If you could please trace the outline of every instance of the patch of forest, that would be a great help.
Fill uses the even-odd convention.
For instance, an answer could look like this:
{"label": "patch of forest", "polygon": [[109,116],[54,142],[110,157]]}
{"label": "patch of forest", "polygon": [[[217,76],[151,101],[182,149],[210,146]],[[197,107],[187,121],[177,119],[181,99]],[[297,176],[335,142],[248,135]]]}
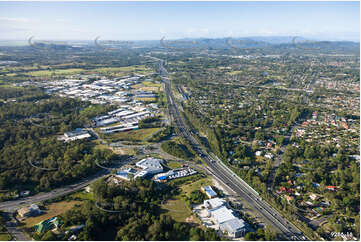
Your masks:
{"label": "patch of forest", "polygon": [[[153,181],[138,179],[128,182],[123,182],[119,185],[113,185],[100,180],[93,184],[92,187],[97,203],[90,201],[79,207],[76,207],[62,215],[64,223],[63,228],[75,225],[84,224],[85,226],[77,236],[77,240],[127,240],[131,241],[150,240],[171,240],[175,241],[186,240],[219,240],[215,230],[209,229],[204,230],[191,224],[187,223],[176,222],[170,217],[163,214],[160,205],[163,200],[171,198],[177,190],[167,184],[158,184]],[[36,239],[47,240],[66,240],[73,234],[72,233],[56,235],[50,231],[44,234],[35,234]],[[105,210],[114,211],[119,212],[108,212]]]}
{"label": "patch of forest", "polygon": [[[7,191],[19,191],[23,189],[30,190],[34,193],[41,191],[47,191],[55,187],[70,183],[93,174],[100,169],[96,164],[94,160],[109,161],[122,158],[117,156],[108,150],[94,150],[94,144],[90,141],[77,141],[66,143],[57,140],[58,135],[68,131],[90,125],[90,118],[110,110],[112,107],[105,105],[93,105],[73,99],[54,97],[38,100],[29,101],[19,100],[19,97],[30,96],[35,93],[40,94],[39,90],[25,89],[20,92],[12,92],[11,97],[17,100],[14,102],[0,103],[0,189]],[[5,200],[10,198],[2,193],[0,199]],[[0,98],[4,96],[4,90],[0,89]]]}

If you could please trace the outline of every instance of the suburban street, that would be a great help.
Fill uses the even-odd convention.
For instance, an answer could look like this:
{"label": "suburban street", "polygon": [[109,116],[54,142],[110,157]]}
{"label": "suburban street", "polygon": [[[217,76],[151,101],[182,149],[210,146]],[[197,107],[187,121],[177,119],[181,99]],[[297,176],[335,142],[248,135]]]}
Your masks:
{"label": "suburban street", "polygon": [[[184,123],[179,112],[179,108],[172,93],[170,81],[167,77],[167,71],[163,66],[163,61],[158,59],[161,73],[163,77],[163,81],[165,85],[165,92],[168,103],[169,114],[172,119],[179,130],[179,135],[183,136],[190,143],[192,147],[207,165],[208,171],[220,181],[222,182],[251,206],[270,224],[282,234],[286,239],[295,240],[305,240],[305,238],[298,229],[284,218],[274,209],[260,197],[258,193],[223,164],[221,160],[213,154],[206,151],[193,136],[194,131],[189,129]],[[104,169],[92,176],[77,183],[53,190],[53,191],[19,199],[0,203],[0,210],[11,214],[19,208],[65,195],[82,189],[105,175],[109,174],[109,170]],[[19,227],[12,223],[7,225],[9,231],[16,240],[25,240],[26,238]],[[114,143],[113,146],[124,146],[124,144],[118,144]],[[158,153],[166,154],[160,150],[158,145]],[[95,132],[91,130],[94,135],[99,138]]]}
{"label": "suburban street", "polygon": [[166,85],[165,91],[168,102],[170,114],[179,130],[180,135],[184,137],[207,165],[213,174],[215,176],[236,193],[249,204],[276,229],[287,239],[292,240],[307,240],[298,229],[284,218],[258,195],[259,194],[229,169],[214,155],[212,156],[205,151],[196,139],[192,136],[193,131],[188,128],[184,123],[179,112],[178,107],[171,90],[171,85],[169,80],[167,77],[167,72],[162,65],[162,60],[161,63],[161,74],[164,76],[163,80]]}

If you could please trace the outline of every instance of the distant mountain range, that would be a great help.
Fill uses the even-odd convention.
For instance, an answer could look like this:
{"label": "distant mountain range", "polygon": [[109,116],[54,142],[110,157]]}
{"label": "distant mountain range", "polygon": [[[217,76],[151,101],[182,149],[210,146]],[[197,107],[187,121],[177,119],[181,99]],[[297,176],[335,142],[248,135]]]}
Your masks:
{"label": "distant mountain range", "polygon": [[[237,37],[219,38],[194,38],[172,39],[171,40],[165,39],[163,41],[159,40],[145,40],[129,41],[128,45],[140,47],[158,47],[160,46],[174,48],[185,46],[191,46],[217,48],[226,48],[231,46],[243,48],[258,48],[267,47],[275,45],[300,44],[318,44],[327,43],[353,45],[359,45],[359,42],[345,41],[321,41],[309,39],[299,36],[252,36],[250,37],[243,37],[235,38]],[[79,40],[57,41],[36,40],[35,43],[44,44],[60,45],[83,46],[88,46],[95,45],[95,40]],[[27,40],[0,40],[0,46],[24,46],[29,45]],[[121,41],[99,40],[99,42],[104,44],[106,43],[117,46],[118,44],[124,46],[125,41]]]}

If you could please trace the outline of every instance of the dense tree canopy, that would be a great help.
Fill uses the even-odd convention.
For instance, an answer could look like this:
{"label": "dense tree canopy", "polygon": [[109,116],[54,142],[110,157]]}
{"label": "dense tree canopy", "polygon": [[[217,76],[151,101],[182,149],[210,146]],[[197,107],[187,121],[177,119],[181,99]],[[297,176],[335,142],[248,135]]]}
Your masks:
{"label": "dense tree canopy", "polygon": [[[78,236],[78,240],[165,240],[218,240],[217,233],[213,230],[203,230],[186,223],[175,222],[171,217],[162,214],[159,205],[163,200],[171,197],[174,190],[170,186],[163,184],[158,184],[152,181],[139,179],[134,181],[121,183],[119,187],[106,183],[102,180],[95,183],[93,187],[96,202],[89,202],[79,207],[68,211],[63,217],[65,226],[85,224],[84,228]],[[116,211],[120,212],[108,212],[105,210]]]}

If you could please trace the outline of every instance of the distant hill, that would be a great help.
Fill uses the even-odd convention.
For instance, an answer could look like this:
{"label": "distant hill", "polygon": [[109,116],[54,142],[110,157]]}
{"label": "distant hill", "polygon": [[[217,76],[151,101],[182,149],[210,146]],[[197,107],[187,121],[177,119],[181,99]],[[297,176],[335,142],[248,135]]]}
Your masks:
{"label": "distant hill", "polygon": [[[255,36],[251,37],[247,37],[255,41],[260,41],[272,44],[279,44],[288,43],[292,43],[294,36]],[[305,40],[305,38],[301,37],[297,37],[297,40]]]}
{"label": "distant hill", "polygon": [[[130,48],[167,48],[177,50],[196,48],[194,49],[228,49],[232,48],[237,49],[252,49],[256,48],[260,49],[264,48],[289,49],[293,49],[296,47],[317,49],[328,50],[341,50],[352,51],[359,50],[360,46],[360,42],[344,41],[320,41],[308,39],[303,37],[285,36],[251,36],[253,37],[227,38],[187,38],[172,40],[165,39],[161,40],[148,40],[130,41],[126,46]],[[39,40],[34,42],[40,46],[44,45],[54,49],[60,49],[68,47],[90,47],[95,46],[94,40],[90,40],[66,41],[66,44],[58,41],[52,41],[48,42]],[[25,46],[29,45],[28,41],[22,40],[0,40],[0,46]],[[124,44],[118,45],[115,40],[114,43],[110,43],[116,48],[122,48]],[[102,45],[113,41],[107,40],[99,40]]]}

